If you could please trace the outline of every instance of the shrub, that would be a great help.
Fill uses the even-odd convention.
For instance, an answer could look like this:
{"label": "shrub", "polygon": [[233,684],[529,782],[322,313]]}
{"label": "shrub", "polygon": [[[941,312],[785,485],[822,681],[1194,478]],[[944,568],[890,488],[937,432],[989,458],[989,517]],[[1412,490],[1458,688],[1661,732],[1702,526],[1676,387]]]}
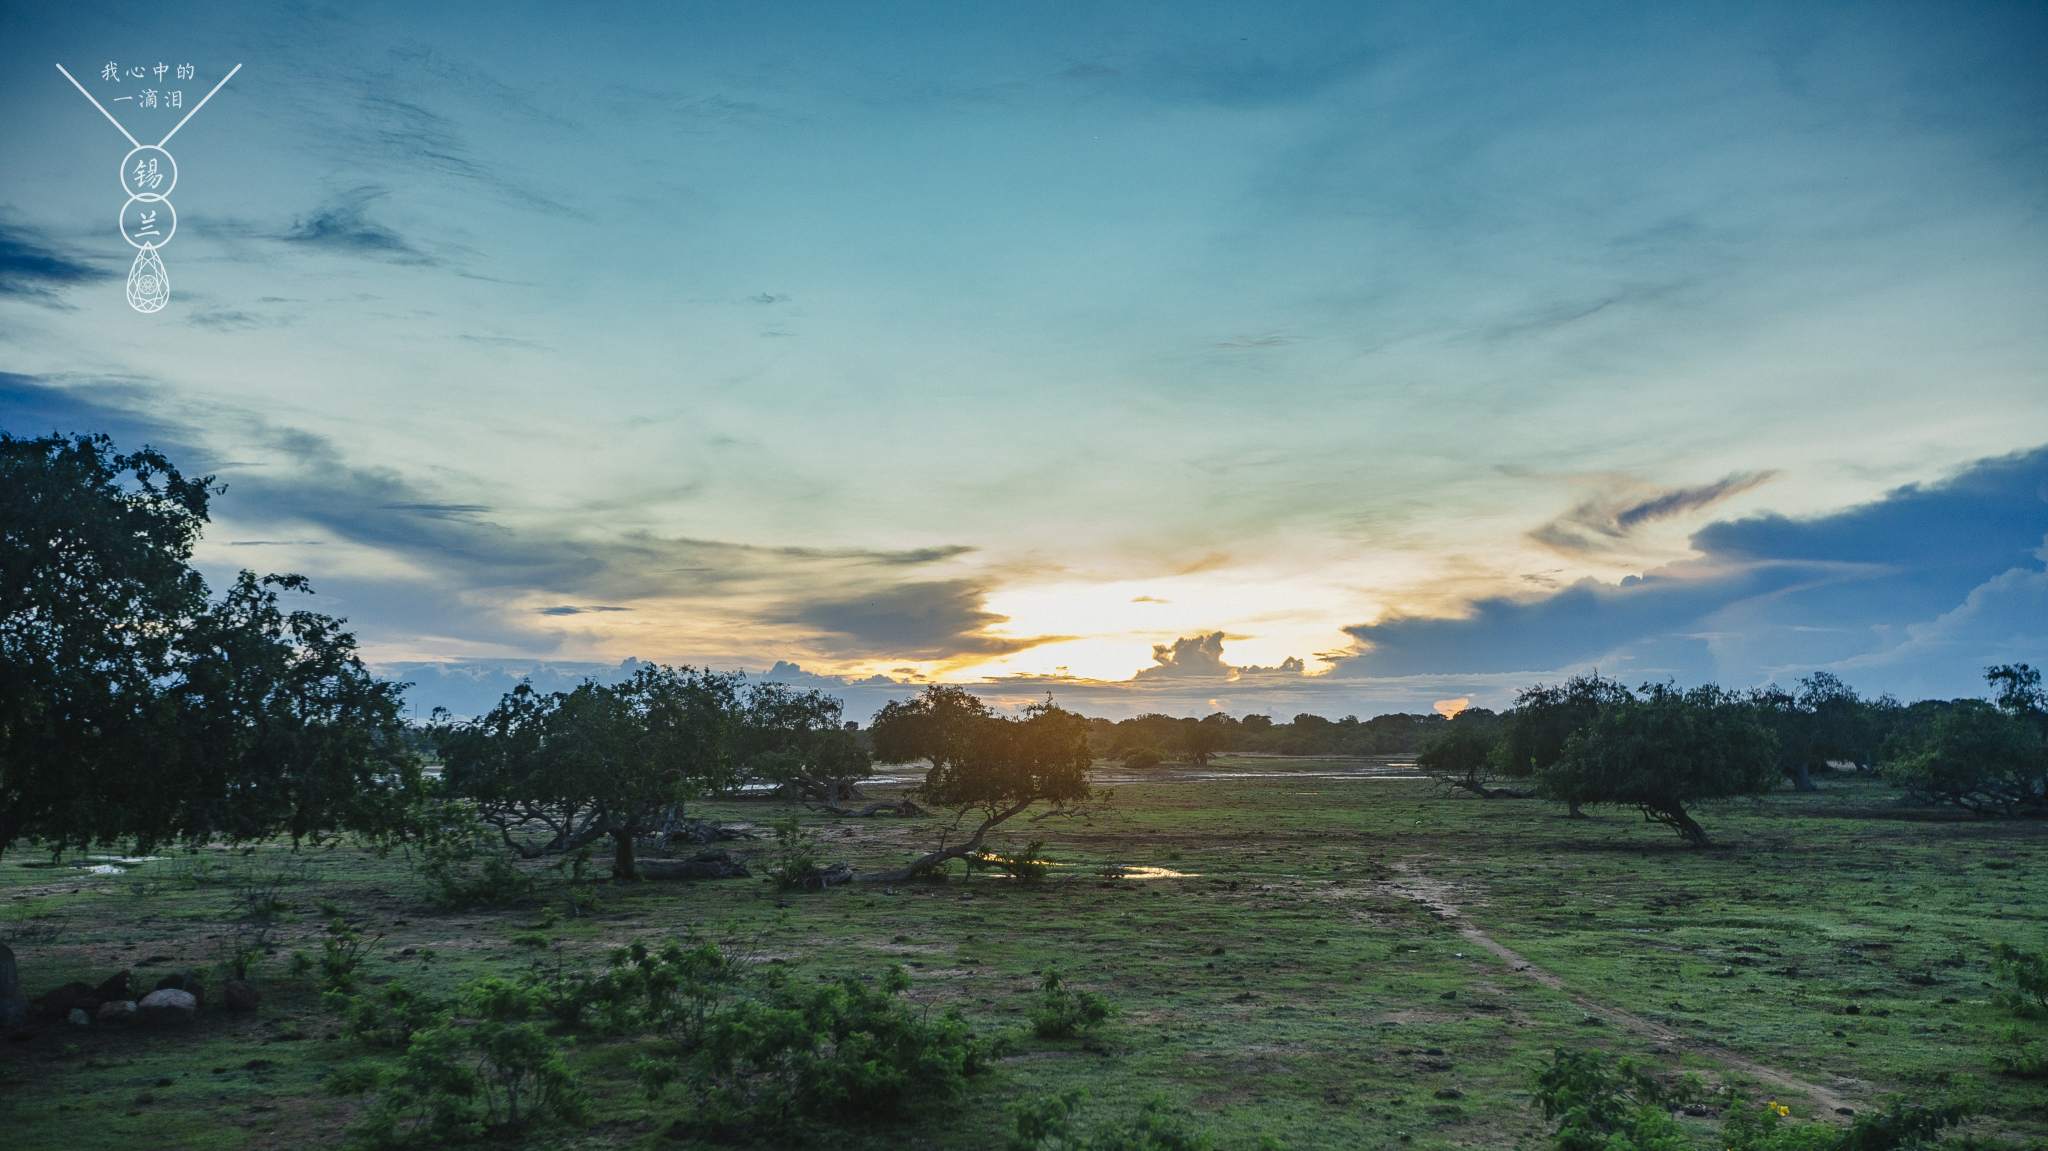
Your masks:
{"label": "shrub", "polygon": [[[971,1036],[956,1008],[933,1020],[897,998],[911,983],[901,967],[891,966],[879,987],[852,977],[806,991],[778,985],[759,998],[742,998],[705,1021],[700,1046],[691,1056],[688,1075],[701,1119],[721,1127],[785,1126],[802,1119],[887,1119],[960,1095],[968,1077],[986,1069],[988,1050]],[[657,1080],[681,1073],[659,1060],[640,1063],[643,1086],[658,1094]]]}
{"label": "shrub", "polygon": [[1208,1130],[1191,1131],[1171,1115],[1165,1100],[1156,1097],[1146,1103],[1137,1118],[1127,1123],[1104,1121],[1088,1136],[1077,1131],[1073,1118],[1088,1095],[1086,1088],[1075,1088],[1062,1094],[1014,1104],[1015,1130],[1007,1151],[1212,1151],[1215,1142]]}
{"label": "shrub", "polygon": [[780,892],[802,887],[806,871],[817,866],[817,845],[815,835],[802,827],[801,820],[794,813],[776,821],[772,825],[776,841],[775,862],[767,871]]}
{"label": "shrub", "polygon": [[492,976],[464,986],[460,1004],[475,1020],[466,1024],[447,1018],[415,1034],[404,1058],[377,1078],[378,1102],[352,1131],[358,1139],[380,1147],[422,1143],[472,1141],[490,1133],[513,1134],[541,1122],[587,1123],[588,1105],[574,1075],[562,1060],[560,1044],[549,1038],[535,1020],[544,1016],[545,1004],[529,989]]}
{"label": "shrub", "polygon": [[1689,1076],[1675,1089],[1638,1070],[1633,1060],[1625,1058],[1610,1068],[1610,1057],[1605,1051],[1574,1051],[1556,1048],[1549,1066],[1539,1072],[1534,1097],[1548,1119],[1558,1121],[1553,1143],[1557,1151],[1691,1151],[1692,1141],[1671,1117],[1668,1108],[1694,1098],[1700,1089],[1696,1077]]}
{"label": "shrub", "polygon": [[1995,1002],[2019,1015],[2026,1016],[2048,1013],[2048,955],[2028,952],[2001,941],[1992,947],[1991,968],[1998,978],[2013,985],[2008,989],[2002,989],[1994,995]]}
{"label": "shrub", "polygon": [[451,1016],[453,1004],[420,995],[402,983],[393,981],[370,995],[353,997],[340,990],[330,990],[322,998],[323,1008],[344,1018],[344,1032],[350,1037],[376,1046],[407,1047],[417,1032],[445,1023]]}
{"label": "shrub", "polygon": [[1036,1002],[1027,1011],[1027,1016],[1033,1027],[1034,1033],[1043,1038],[1068,1038],[1099,1026],[1112,1014],[1113,1008],[1103,996],[1089,992],[1076,992],[1066,987],[1063,974],[1057,965],[1046,968]]}
{"label": "shrub", "polygon": [[2001,1033],[2000,1040],[2010,1050],[1996,1052],[1989,1058],[1993,1069],[1998,1073],[2019,1078],[2048,1079],[2048,1047],[2031,1037],[2018,1026],[2010,1026]]}
{"label": "shrub", "polygon": [[660,1033],[694,1048],[710,1015],[739,988],[743,970],[742,959],[717,943],[702,940],[690,947],[674,941],[656,951],[640,941],[610,951],[605,972],[595,976],[581,971],[570,973],[536,970],[526,982],[554,1017],[569,1026],[588,1026],[603,1034]]}
{"label": "shrub", "polygon": [[507,906],[533,896],[537,884],[491,844],[487,827],[468,809],[450,807],[437,812],[442,824],[424,836],[413,870],[432,885],[430,900],[444,907]]}
{"label": "shrub", "polygon": [[[382,936],[368,939],[337,917],[328,923],[321,944],[323,953],[315,960],[327,990],[348,991],[354,987],[357,969]],[[293,959],[293,974],[302,974],[314,964],[302,963],[303,955],[295,952]]]}
{"label": "shrub", "polygon": [[1154,748],[1146,747],[1132,750],[1124,755],[1123,762],[1126,767],[1135,769],[1155,767],[1164,761],[1160,752]]}

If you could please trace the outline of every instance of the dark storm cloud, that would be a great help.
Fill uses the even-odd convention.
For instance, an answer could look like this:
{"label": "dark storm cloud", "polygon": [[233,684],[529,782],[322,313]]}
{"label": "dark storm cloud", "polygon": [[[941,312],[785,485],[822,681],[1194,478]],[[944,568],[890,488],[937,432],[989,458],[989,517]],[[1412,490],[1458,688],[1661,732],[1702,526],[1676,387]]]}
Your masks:
{"label": "dark storm cloud", "polygon": [[39,233],[27,228],[0,222],[0,295],[27,299],[46,304],[58,304],[61,291],[70,287],[116,277],[116,273],[93,266],[81,258],[61,251]]}
{"label": "dark storm cloud", "polygon": [[[1869,667],[1912,653],[1924,665],[1901,673],[1939,694],[1968,690],[1982,664],[2025,656],[2025,645],[2048,640],[2048,619],[2020,606],[2037,593],[2048,530],[2048,447],[1978,462],[1942,483],[1906,485],[1862,506],[1808,519],[1766,515],[1708,525],[1691,538],[1701,557],[1610,586],[1588,579],[1537,600],[1494,598],[1475,601],[1463,619],[1400,617],[1345,629],[1365,650],[1340,661],[1340,677],[1558,669],[1603,659],[1618,669],[1754,683],[1802,666]],[[1688,489],[1634,505],[1639,517],[1651,517],[1692,497]]]}
{"label": "dark storm cloud", "polygon": [[1733,474],[1709,484],[1667,489],[1650,495],[1635,494],[1586,500],[1556,519],[1529,532],[1530,539],[1564,553],[1581,553],[1611,549],[1641,526],[1706,508],[1772,481],[1782,474],[1774,469]]}

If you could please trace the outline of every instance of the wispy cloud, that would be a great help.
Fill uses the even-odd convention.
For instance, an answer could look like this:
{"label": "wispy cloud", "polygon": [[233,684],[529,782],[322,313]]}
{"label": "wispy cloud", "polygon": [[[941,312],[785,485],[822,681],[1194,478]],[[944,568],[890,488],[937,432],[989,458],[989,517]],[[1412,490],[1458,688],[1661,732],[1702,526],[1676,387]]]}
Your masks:
{"label": "wispy cloud", "polygon": [[49,306],[63,306],[60,295],[66,288],[116,277],[116,273],[98,268],[79,257],[64,253],[35,230],[0,222],[0,295],[31,300]]}
{"label": "wispy cloud", "polygon": [[1783,474],[1775,469],[1735,473],[1712,483],[1683,487],[1643,490],[1640,485],[1627,485],[1635,489],[1624,494],[1608,494],[1584,500],[1565,514],[1529,532],[1529,538],[1552,550],[1574,555],[1615,549],[1645,525],[1699,511],[1768,483]]}
{"label": "wispy cloud", "polygon": [[313,248],[407,264],[434,264],[439,262],[389,228],[370,220],[367,209],[370,205],[387,194],[384,188],[365,185],[338,194],[306,216],[295,219],[293,226],[279,237],[286,242]]}

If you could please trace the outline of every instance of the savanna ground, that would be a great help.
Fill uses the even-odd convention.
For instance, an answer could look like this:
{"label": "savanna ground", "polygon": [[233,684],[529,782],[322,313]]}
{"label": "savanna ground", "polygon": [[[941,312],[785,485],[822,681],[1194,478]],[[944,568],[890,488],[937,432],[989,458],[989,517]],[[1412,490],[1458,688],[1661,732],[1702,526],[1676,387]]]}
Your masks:
{"label": "savanna ground", "polygon": [[[2042,822],[1995,822],[1901,807],[1882,784],[1858,779],[1709,810],[1705,821],[1720,846],[1698,851],[1626,812],[1573,821],[1545,803],[1448,796],[1413,775],[1337,777],[1359,763],[1227,758],[1200,774],[1170,768],[1123,782],[1085,818],[1014,821],[997,846],[1042,835],[1060,867],[1038,886],[985,875],[779,896],[762,879],[599,886],[600,908],[549,928],[547,950],[514,944],[551,907],[569,910],[560,873],[541,871],[541,896],[509,910],[438,912],[404,859],[353,849],[201,851],[98,875],[16,852],[0,862],[0,917],[31,993],[133,967],[139,981],[222,960],[242,876],[292,872],[283,950],[255,975],[266,1001],[254,1015],[208,1010],[179,1032],[42,1024],[33,1040],[0,1044],[0,1129],[6,1149],[338,1147],[361,1102],[327,1094],[320,1082],[332,1068],[376,1053],[342,1037],[311,982],[287,977],[284,954],[309,949],[336,910],[381,942],[364,971],[445,994],[478,975],[597,960],[608,947],[696,931],[735,942],[802,981],[907,965],[917,1003],[959,1006],[980,1035],[1013,1034],[1020,1051],[973,1081],[966,1099],[896,1129],[821,1137],[820,1145],[976,1149],[1002,1146],[1012,1101],[1086,1085],[1093,1118],[1128,1114],[1161,1095],[1232,1150],[1272,1137],[1288,1148],[1542,1147],[1547,1129],[1528,1101],[1532,1075],[1553,1046],[1598,1046],[1816,1115],[1867,1108],[1894,1092],[1917,1098],[1974,1092],[1984,1108],[1968,1130],[2025,1144],[2048,1136],[2048,1085],[1994,1076],[1988,1062],[2009,1019],[1990,1003],[1989,945],[2048,943]],[[669,1134],[682,1103],[649,1104],[626,1068],[638,1042],[583,1040],[569,1055],[596,1103],[593,1127],[527,1135],[531,1147],[691,1147]],[[826,859],[880,870],[934,839],[938,821],[806,815]],[[1033,1039],[1022,1016],[1041,970],[1054,962],[1121,1011],[1089,1039]],[[705,804],[696,814],[763,827],[788,808],[759,801]],[[1717,1119],[1686,1118],[1700,1148],[1716,1147]],[[1170,870],[1164,878],[1105,878],[1110,865]]]}

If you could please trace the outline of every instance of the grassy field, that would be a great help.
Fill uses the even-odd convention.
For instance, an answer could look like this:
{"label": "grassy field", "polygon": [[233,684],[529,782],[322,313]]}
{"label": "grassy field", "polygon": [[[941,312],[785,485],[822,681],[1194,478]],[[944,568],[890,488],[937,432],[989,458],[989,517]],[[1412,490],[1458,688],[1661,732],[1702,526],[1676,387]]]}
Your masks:
{"label": "grassy field", "polygon": [[[963,1105],[902,1128],[820,1138],[819,1146],[1001,1147],[1012,1102],[1085,1084],[1094,1116],[1122,1115],[1161,1095],[1233,1151],[1269,1138],[1288,1148],[1540,1147],[1547,1130],[1528,1102],[1532,1072],[1555,1045],[1598,1046],[1791,1104],[1803,1116],[1869,1108],[1889,1094],[1975,1093],[1984,1109],[1968,1130],[2025,1145],[2048,1138],[2048,1084],[1994,1076],[1988,1063],[2007,1018],[1989,1004],[1988,946],[2048,944],[2043,823],[1983,821],[1901,808],[1881,784],[1857,780],[1708,811],[1717,848],[1697,851],[1625,812],[1574,821],[1538,802],[1447,796],[1416,777],[1347,775],[1356,764],[1259,758],[1120,782],[1089,817],[1020,824],[997,844],[1042,834],[1060,867],[1039,886],[983,876],[779,897],[761,879],[598,887],[599,909],[555,924],[544,952],[512,942],[568,901],[558,873],[542,873],[541,898],[506,911],[436,912],[405,860],[350,848],[183,854],[96,874],[15,853],[0,863],[0,915],[30,993],[132,967],[139,978],[220,962],[246,877],[289,873],[285,952],[310,947],[335,912],[382,940],[366,971],[444,993],[478,975],[590,960],[617,944],[696,931],[739,942],[802,981],[907,964],[917,1003],[960,1006],[981,1035],[1014,1035],[1020,1051],[975,1080]],[[282,953],[256,974],[266,1002],[252,1015],[208,1011],[177,1033],[43,1024],[31,1041],[0,1044],[0,1129],[6,1149],[337,1146],[361,1103],[320,1088],[329,1070],[372,1053],[340,1034],[310,981],[288,979]],[[593,1127],[529,1135],[532,1147],[690,1147],[669,1134],[681,1104],[648,1104],[626,1069],[636,1041],[582,1041],[570,1054],[597,1104]],[[1022,1022],[1039,971],[1054,961],[1121,1011],[1088,1040],[1038,1041]],[[877,870],[934,838],[936,820],[806,818],[832,858]],[[784,808],[742,802],[708,805],[699,813],[763,826]],[[1717,1147],[1718,1120],[1693,1118],[1699,1148]]]}

